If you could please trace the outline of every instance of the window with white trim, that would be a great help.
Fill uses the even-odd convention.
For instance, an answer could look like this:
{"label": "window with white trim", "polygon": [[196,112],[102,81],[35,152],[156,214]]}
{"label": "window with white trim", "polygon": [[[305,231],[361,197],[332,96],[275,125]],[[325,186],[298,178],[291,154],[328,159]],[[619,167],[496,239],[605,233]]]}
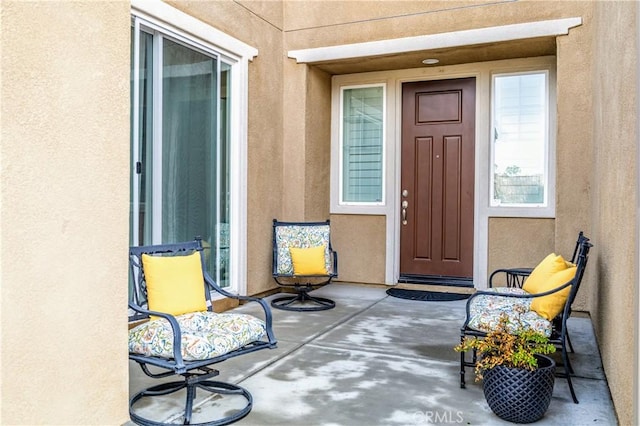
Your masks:
{"label": "window with white trim", "polygon": [[547,70],[516,73],[498,74],[492,75],[492,99],[493,103],[492,118],[490,188],[490,207],[512,207],[543,208],[549,206],[550,191],[549,142],[549,74]]}
{"label": "window with white trim", "polygon": [[242,189],[246,184],[246,121],[238,118],[246,116],[247,80],[247,61],[257,54],[256,50],[161,2],[132,2],[131,74],[131,166],[130,241],[132,245],[168,243],[191,240],[198,235],[203,240],[206,267],[218,284],[238,292],[246,291],[239,283],[243,282],[242,254],[245,248],[237,248],[238,241],[244,241],[239,232],[241,224],[235,223],[237,217],[246,217],[246,194]]}
{"label": "window with white trim", "polygon": [[342,87],[340,97],[340,142],[339,205],[380,205],[384,203],[384,145],[385,89],[384,85],[368,85],[353,87]]}

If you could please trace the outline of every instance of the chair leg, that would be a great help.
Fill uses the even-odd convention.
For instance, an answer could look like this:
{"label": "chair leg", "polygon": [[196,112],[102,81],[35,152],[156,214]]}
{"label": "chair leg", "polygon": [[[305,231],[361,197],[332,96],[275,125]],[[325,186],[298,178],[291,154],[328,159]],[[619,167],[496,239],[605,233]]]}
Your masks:
{"label": "chair leg", "polygon": [[[465,384],[464,376],[466,363],[464,357],[465,352],[463,351],[461,352],[460,353],[460,388],[463,389],[467,387],[466,382]],[[460,337],[460,338],[461,343],[464,339],[464,335],[463,333]]]}
{"label": "chair leg", "polygon": [[193,404],[196,394],[196,386],[193,384],[188,384],[186,390],[187,390],[186,394],[186,398],[184,414],[184,424],[187,425],[191,424],[191,420],[193,409]]}
{"label": "chair leg", "polygon": [[[575,375],[575,373],[571,363],[571,361],[567,353],[566,361],[567,365],[566,363],[565,369],[569,375]],[[563,362],[565,362],[564,359]]]}
{"label": "chair leg", "polygon": [[575,351],[572,345],[569,335],[568,330],[565,330],[566,340],[568,344],[569,348],[572,353],[575,353]]}
{"label": "chair leg", "polygon": [[[466,368],[469,367],[473,368],[475,372],[475,366],[477,362],[477,350],[473,348],[472,353],[472,358],[471,362],[466,362],[466,352],[462,351],[460,353],[460,388],[466,388],[466,382],[465,378]],[[461,343],[463,343],[465,339],[465,333],[463,328],[460,337]]]}
{"label": "chair leg", "polygon": [[573,370],[570,363],[566,346],[566,344],[563,340],[562,345],[562,358],[563,360],[565,373],[568,384],[572,398],[574,403],[578,404],[579,402],[576,395],[572,382],[571,376],[573,375]]}

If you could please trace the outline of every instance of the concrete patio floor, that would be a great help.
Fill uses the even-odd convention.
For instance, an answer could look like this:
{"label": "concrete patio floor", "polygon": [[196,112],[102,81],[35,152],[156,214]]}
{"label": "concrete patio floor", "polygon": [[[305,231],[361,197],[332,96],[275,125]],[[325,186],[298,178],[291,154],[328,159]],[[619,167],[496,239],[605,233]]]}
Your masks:
{"label": "concrete patio floor", "polygon": [[[273,310],[274,329],[278,342],[278,349],[261,351],[217,364],[221,374],[215,379],[239,384],[250,391],[254,399],[252,411],[236,425],[407,425],[450,424],[482,425],[507,424],[492,413],[485,401],[480,384],[474,382],[474,373],[468,369],[466,390],[459,387],[459,354],[452,349],[459,341],[459,330],[464,318],[465,301],[437,302],[412,301],[387,296],[384,287],[370,287],[335,282],[313,293],[336,300],[336,306],[333,310],[304,313]],[[569,320],[569,330],[576,353],[570,355],[576,375],[573,381],[580,404],[573,404],[565,378],[557,378],[551,403],[545,417],[536,424],[547,425],[616,425],[617,421],[602,367],[590,320],[586,315],[577,315]],[[140,407],[140,412],[160,421],[178,421],[184,396],[180,393]],[[196,424],[233,408],[232,397],[198,399],[192,422]],[[135,362],[130,364],[130,389],[132,393],[158,382],[145,376]],[[258,313],[253,303],[236,309],[241,312]]]}

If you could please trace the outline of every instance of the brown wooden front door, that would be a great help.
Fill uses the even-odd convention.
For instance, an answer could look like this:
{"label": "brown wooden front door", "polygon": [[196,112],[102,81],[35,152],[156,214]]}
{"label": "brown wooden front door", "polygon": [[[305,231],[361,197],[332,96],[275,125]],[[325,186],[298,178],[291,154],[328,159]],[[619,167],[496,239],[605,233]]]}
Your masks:
{"label": "brown wooden front door", "polygon": [[473,274],[475,111],[475,78],[404,83],[402,93],[401,203],[400,264],[400,276],[436,276],[472,278]]}

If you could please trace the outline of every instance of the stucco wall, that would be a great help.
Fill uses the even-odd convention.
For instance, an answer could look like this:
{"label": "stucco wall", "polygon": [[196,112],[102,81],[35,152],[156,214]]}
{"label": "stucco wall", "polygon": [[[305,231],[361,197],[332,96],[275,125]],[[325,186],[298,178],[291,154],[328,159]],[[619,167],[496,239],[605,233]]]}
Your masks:
{"label": "stucco wall", "polygon": [[637,243],[638,233],[636,212],[638,180],[637,89],[637,2],[608,2],[596,5],[594,20],[595,57],[599,58],[593,69],[594,116],[593,187],[593,203],[591,211],[594,218],[594,233],[595,247],[590,266],[596,278],[597,287],[594,292],[592,316],[600,347],[604,367],[620,424],[637,424],[637,387],[634,383],[635,376],[632,372],[637,360],[637,334],[631,331],[637,324],[638,277],[637,264]]}
{"label": "stucco wall", "polygon": [[121,424],[128,420],[128,371],[126,341],[127,259],[129,216],[129,133],[130,15],[128,2],[0,2],[2,66],[1,85],[0,217],[1,345],[1,424]]}
{"label": "stucco wall", "polygon": [[365,283],[383,283],[385,271],[385,236],[386,218],[381,216],[337,215],[332,215],[332,243],[339,256],[339,274],[337,281]]}
{"label": "stucco wall", "polygon": [[284,28],[286,49],[298,49],[354,43],[419,35],[440,33],[499,25],[578,16],[591,7],[588,2],[545,2],[543,8],[538,1],[428,1],[404,1],[400,0],[368,1],[284,1]]}
{"label": "stucco wall", "polygon": [[305,132],[305,157],[301,160],[305,166],[305,220],[324,220],[329,218],[330,176],[331,144],[330,127],[331,82],[330,75],[318,69],[311,67],[308,72],[305,112],[306,127]]}
{"label": "stucco wall", "polygon": [[[555,250],[560,254],[572,249],[579,231],[584,231],[586,235],[592,238],[592,218],[590,213],[592,180],[591,165],[594,142],[593,129],[584,123],[592,122],[593,106],[591,83],[593,61],[595,56],[592,48],[594,24],[592,3],[580,2],[583,6],[579,14],[583,20],[583,25],[570,31],[570,35],[557,38],[557,108],[556,187]],[[575,309],[589,311],[592,302],[590,298],[591,290],[595,285],[594,266],[588,264],[580,289],[574,302]]]}
{"label": "stucco wall", "polygon": [[[491,218],[489,222],[489,230],[488,271],[493,271],[499,268],[522,267],[535,267],[538,262],[551,252],[556,251],[555,244],[555,235],[554,230],[556,222],[552,219]],[[571,256],[573,245],[557,252],[565,256]]]}

